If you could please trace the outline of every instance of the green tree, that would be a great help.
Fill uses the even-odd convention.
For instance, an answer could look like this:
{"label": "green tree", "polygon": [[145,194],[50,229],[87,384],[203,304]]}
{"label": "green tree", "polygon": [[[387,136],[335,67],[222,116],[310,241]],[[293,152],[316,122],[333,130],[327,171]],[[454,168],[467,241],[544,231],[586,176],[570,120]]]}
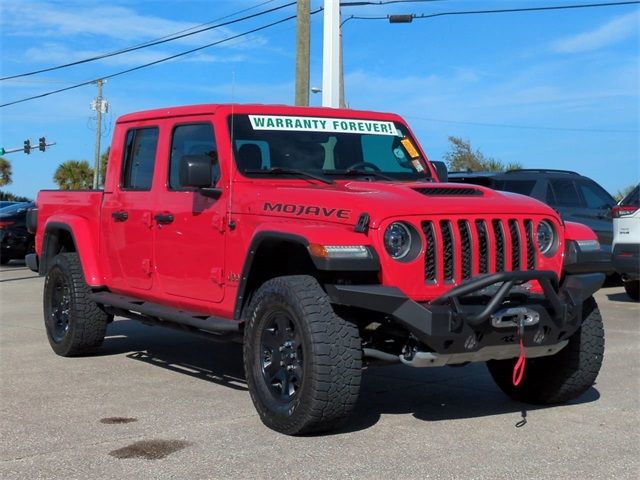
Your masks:
{"label": "green tree", "polygon": [[499,172],[512,169],[522,168],[522,165],[516,162],[509,163],[505,165],[499,160],[484,155],[479,149],[473,150],[469,141],[455,136],[449,136],[448,139],[451,144],[449,150],[445,153],[444,158],[450,171],[486,171]]}
{"label": "green tree", "polygon": [[618,202],[628,195],[635,187],[637,185],[633,184],[626,187],[621,190],[618,190],[616,194],[614,195],[614,199]]}
{"label": "green tree", "polygon": [[100,158],[100,173],[99,184],[104,186],[104,182],[106,177],[106,170],[109,158],[110,152],[110,147],[108,147],[102,154]]}
{"label": "green tree", "polygon": [[3,157],[0,157],[0,186],[4,186],[12,183],[12,170],[11,163]]}
{"label": "green tree", "polygon": [[5,201],[25,202],[29,202],[33,200],[32,199],[27,197],[19,196],[13,194],[9,192],[7,192],[0,190],[0,200]]}
{"label": "green tree", "polygon": [[63,190],[72,190],[91,189],[93,184],[93,170],[86,160],[79,161],[75,160],[69,160],[59,165],[54,174],[53,181]]}

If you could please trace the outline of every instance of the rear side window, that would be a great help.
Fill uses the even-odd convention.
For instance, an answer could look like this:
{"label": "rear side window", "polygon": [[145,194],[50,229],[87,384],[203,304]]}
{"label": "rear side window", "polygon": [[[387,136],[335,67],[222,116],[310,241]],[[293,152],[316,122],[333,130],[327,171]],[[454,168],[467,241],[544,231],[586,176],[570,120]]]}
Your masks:
{"label": "rear side window", "polygon": [[615,203],[614,199],[605,191],[602,188],[595,184],[584,182],[579,182],[578,186],[586,203],[586,207],[590,209],[605,209],[614,205]]}
{"label": "rear side window", "polygon": [[124,163],[123,166],[123,176],[121,185],[123,189],[138,190],[150,190],[152,185],[153,174],[155,162],[159,130],[156,126],[150,128],[142,128],[129,130],[126,137]]}
{"label": "rear side window", "polygon": [[640,206],[640,186],[636,186],[635,189],[622,200],[621,205],[638,206]]}
{"label": "rear side window", "polygon": [[530,196],[536,183],[536,180],[501,180],[495,182],[495,186],[494,188],[498,190],[511,192],[520,194]]}
{"label": "rear side window", "polygon": [[220,176],[220,172],[217,149],[212,125],[208,123],[194,124],[180,125],[174,128],[172,139],[169,178],[168,185],[170,189],[174,190],[184,188],[180,181],[179,175],[180,169],[180,163],[183,156],[198,155],[203,155],[207,156],[211,159],[212,169],[212,185],[215,185]]}
{"label": "rear side window", "polygon": [[[564,207],[583,207],[577,190],[573,181],[569,180],[560,179],[558,180],[551,180],[550,184],[553,194],[551,197],[554,201],[553,205]],[[546,196],[549,200],[549,195]]]}

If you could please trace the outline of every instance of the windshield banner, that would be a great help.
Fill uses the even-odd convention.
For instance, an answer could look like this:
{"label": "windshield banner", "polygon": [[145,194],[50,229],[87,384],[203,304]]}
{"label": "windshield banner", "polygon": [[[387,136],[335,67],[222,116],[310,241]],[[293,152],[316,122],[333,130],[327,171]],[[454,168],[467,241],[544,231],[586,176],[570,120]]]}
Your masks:
{"label": "windshield banner", "polygon": [[281,116],[271,115],[248,115],[254,130],[308,131],[313,132],[356,133],[378,135],[386,135],[401,136],[392,122],[384,121],[351,119],[316,117]]}

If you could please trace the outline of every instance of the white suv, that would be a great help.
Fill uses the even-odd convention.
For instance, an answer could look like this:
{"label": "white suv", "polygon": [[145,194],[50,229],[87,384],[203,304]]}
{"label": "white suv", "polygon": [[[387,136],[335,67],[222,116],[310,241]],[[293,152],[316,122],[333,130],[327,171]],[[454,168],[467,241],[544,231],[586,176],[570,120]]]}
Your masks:
{"label": "white suv", "polygon": [[640,300],[640,185],[637,185],[631,192],[612,209],[613,223],[613,251],[612,256],[614,268],[621,274],[627,294],[634,300]]}

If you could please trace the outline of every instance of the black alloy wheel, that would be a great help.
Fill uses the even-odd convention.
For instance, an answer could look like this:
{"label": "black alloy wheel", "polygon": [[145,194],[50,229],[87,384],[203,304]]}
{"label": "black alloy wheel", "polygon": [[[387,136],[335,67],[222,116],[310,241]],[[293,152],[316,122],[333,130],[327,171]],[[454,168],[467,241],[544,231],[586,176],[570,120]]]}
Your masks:
{"label": "black alloy wheel", "polygon": [[271,313],[263,330],[260,347],[262,354],[262,373],[265,383],[270,386],[270,390],[276,399],[285,402],[291,401],[301,389],[304,376],[304,356],[302,339],[293,319],[287,311],[279,310]]}
{"label": "black alloy wheel", "polygon": [[66,335],[69,329],[71,298],[69,287],[63,275],[56,275],[53,281],[51,299],[51,309],[48,317],[49,325],[49,330],[54,341],[58,343],[62,341]]}

